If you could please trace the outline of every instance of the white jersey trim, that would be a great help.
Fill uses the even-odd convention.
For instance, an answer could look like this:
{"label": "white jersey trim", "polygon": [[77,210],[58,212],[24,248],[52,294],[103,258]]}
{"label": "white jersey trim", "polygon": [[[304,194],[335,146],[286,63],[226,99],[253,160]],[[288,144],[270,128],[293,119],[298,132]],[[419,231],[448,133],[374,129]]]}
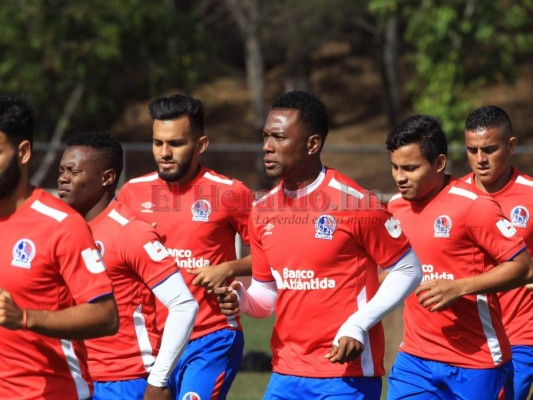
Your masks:
{"label": "white jersey trim", "polygon": [[135,183],[150,182],[158,179],[158,173],[156,172],[150,175],[136,178],[131,179],[129,182],[130,183]]}
{"label": "white jersey trim", "polygon": [[272,190],[262,197],[252,202],[252,206],[255,206],[260,203],[264,201],[279,191],[280,187],[281,186],[276,186],[276,187],[272,189]]}
{"label": "white jersey trim", "polygon": [[91,396],[89,387],[87,382],[83,378],[79,361],[76,355],[71,341],[64,339],[60,339],[61,347],[64,353],[67,362],[68,368],[73,379],[75,384],[79,399],[86,399]]}
{"label": "white jersey trim", "polygon": [[[364,349],[360,357],[361,363],[361,367],[363,372],[363,376],[374,376],[374,365],[372,357],[372,350],[368,330],[363,333],[363,341]],[[366,287],[363,288],[357,297],[357,304],[358,310],[365,306],[367,304],[366,295]]]}
{"label": "white jersey trim", "polygon": [[40,213],[48,216],[54,219],[59,222],[61,222],[69,215],[66,213],[58,210],[48,206],[44,204],[38,200],[36,200],[32,203],[31,208]]}
{"label": "white jersey trim", "polygon": [[533,181],[527,179],[522,176],[517,176],[516,181],[514,181],[518,184],[521,184],[526,186],[533,187]]}
{"label": "white jersey trim", "polygon": [[143,364],[147,372],[150,372],[152,367],[155,362],[155,358],[153,354],[153,350],[149,339],[149,335],[146,326],[145,319],[142,313],[142,305],[140,304],[135,310],[132,315],[139,348]]}
{"label": "white jersey trim", "polygon": [[487,340],[487,344],[492,358],[495,365],[501,364],[503,359],[501,347],[496,334],[495,330],[493,326],[489,309],[487,302],[487,298],[485,294],[477,294],[477,306],[479,315],[484,333]]}
{"label": "white jersey trim", "polygon": [[353,188],[352,188],[345,184],[338,181],[334,178],[332,178],[328,185],[328,186],[339,190],[342,192],[352,196],[358,199],[362,199],[364,196],[364,194]]}
{"label": "white jersey trim", "polygon": [[219,183],[227,185],[231,185],[235,182],[233,180],[229,179],[224,179],[214,175],[209,172],[206,172],[204,175],[205,178],[213,181]]}
{"label": "white jersey trim", "polygon": [[119,223],[119,224],[124,226],[128,224],[130,221],[130,220],[123,216],[114,209],[113,209],[109,212],[108,216],[112,219]]}
{"label": "white jersey trim", "polygon": [[324,180],[325,179],[326,171],[323,166],[321,171],[317,177],[312,183],[305,187],[297,190],[291,191],[284,188],[284,192],[287,197],[294,198],[299,198],[307,195],[317,189]]}
{"label": "white jersey trim", "polygon": [[465,189],[454,187],[452,187],[449,191],[450,194],[453,194],[468,198],[473,200],[477,199],[478,196],[474,193]]}

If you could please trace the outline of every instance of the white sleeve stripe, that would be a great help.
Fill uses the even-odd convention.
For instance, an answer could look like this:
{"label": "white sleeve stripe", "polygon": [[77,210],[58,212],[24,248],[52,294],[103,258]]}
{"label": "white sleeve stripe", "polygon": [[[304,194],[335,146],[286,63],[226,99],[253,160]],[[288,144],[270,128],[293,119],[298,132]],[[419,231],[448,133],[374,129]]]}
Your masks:
{"label": "white sleeve stripe", "polygon": [[358,199],[362,199],[364,196],[364,194],[353,188],[352,188],[345,184],[340,182],[333,178],[332,178],[328,185],[328,186],[339,190],[342,192],[352,196]]}
{"label": "white sleeve stripe", "polygon": [[130,221],[130,220],[123,216],[114,209],[113,209],[109,212],[108,216],[112,219],[119,223],[119,224],[124,226],[128,224]]}
{"label": "white sleeve stripe", "polygon": [[215,182],[220,183],[227,185],[233,185],[234,181],[229,179],[224,179],[214,175],[208,172],[207,171],[204,175],[205,178],[211,180]]}
{"label": "white sleeve stripe", "polygon": [[48,206],[44,204],[38,200],[37,200],[32,203],[31,208],[40,213],[48,216],[54,219],[59,222],[61,222],[69,215],[66,213],[58,210]]}

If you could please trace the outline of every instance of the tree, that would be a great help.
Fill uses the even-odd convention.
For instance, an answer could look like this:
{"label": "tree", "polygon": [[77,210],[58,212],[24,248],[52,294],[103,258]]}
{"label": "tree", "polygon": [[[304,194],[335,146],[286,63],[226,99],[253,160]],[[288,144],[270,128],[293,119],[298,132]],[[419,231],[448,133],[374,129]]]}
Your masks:
{"label": "tree", "polygon": [[533,37],[530,30],[533,2],[503,1],[480,1],[474,0],[441,2],[434,0],[424,0],[416,3],[411,1],[370,0],[370,10],[382,19],[388,18],[392,15],[399,15],[405,27],[403,38],[406,49],[404,57],[413,72],[406,88],[412,96],[414,108],[418,112],[431,114],[439,117],[452,143],[461,140],[463,132],[463,123],[466,116],[473,107],[473,102],[479,90],[488,83],[499,81],[512,81],[516,72],[516,60],[521,54],[533,52]]}
{"label": "tree", "polygon": [[68,100],[81,84],[85,89],[78,106],[72,113],[71,123],[75,123],[77,128],[105,126],[122,108],[128,100],[144,99],[171,87],[180,86],[186,90],[192,88],[202,77],[203,69],[198,66],[206,65],[205,58],[210,45],[205,31],[192,11],[182,10],[178,14],[170,2],[162,0],[147,1],[139,0],[96,0],[89,2],[73,2],[66,0],[6,0],[0,9],[0,92],[26,92],[36,103],[40,118],[39,140],[49,138],[57,121],[69,106]]}

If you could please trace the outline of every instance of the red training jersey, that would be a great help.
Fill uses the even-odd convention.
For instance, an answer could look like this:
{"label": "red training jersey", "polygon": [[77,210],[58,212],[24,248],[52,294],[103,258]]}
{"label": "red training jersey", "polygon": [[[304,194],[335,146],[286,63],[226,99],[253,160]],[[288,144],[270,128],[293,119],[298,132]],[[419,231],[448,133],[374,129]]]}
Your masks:
{"label": "red training jersey", "polygon": [[113,201],[107,208],[89,223],[97,246],[102,256],[113,285],[120,320],[119,331],[114,335],[85,341],[88,351],[89,368],[92,378],[96,381],[119,381],[146,377],[154,363],[161,340],[161,333],[156,324],[155,315],[155,296],[150,289],[178,271],[174,260],[160,242],[159,237],[148,223],[134,218],[133,214],[123,204]]}
{"label": "red training jersey", "polygon": [[[186,184],[170,184],[159,178],[156,172],[128,181],[121,189],[118,196],[118,201],[124,203],[140,218],[150,223],[156,222],[156,230],[160,235],[166,248],[175,259],[190,290],[199,304],[199,310],[191,337],[192,340],[221,329],[241,329],[239,316],[224,316],[220,311],[216,295],[207,293],[205,289],[192,285],[193,276],[182,269],[207,268],[236,258],[235,243],[236,233],[240,234],[244,243],[248,243],[247,221],[254,194],[242,183],[218,174],[212,170],[202,166],[198,174]],[[167,310],[163,307],[158,307],[158,321],[160,328],[166,317]]]}
{"label": "red training jersey", "polygon": [[[497,192],[490,194],[499,204],[504,214],[522,237],[528,246],[529,255],[533,258],[533,223],[529,222],[530,214],[533,210],[533,178],[521,173],[514,168],[512,178],[505,187]],[[524,286],[498,294],[502,311],[502,319],[511,345],[533,345],[533,291],[527,290]],[[473,172],[462,179],[472,185],[472,190],[480,191],[473,182]]]}
{"label": "red training jersey", "polygon": [[[112,292],[112,287],[87,225],[79,214],[60,200],[40,189],[34,189],[32,194],[20,208],[6,218],[0,218],[0,287],[8,291],[17,305],[26,309],[55,311],[91,301]],[[31,331],[11,330],[0,326],[0,399],[48,400],[65,399],[88,399],[92,393],[92,383],[87,369],[86,350],[83,342],[49,337]]]}
{"label": "red training jersey", "polygon": [[[406,201],[398,194],[392,197],[388,205],[390,211],[399,221],[422,265],[424,281],[435,279],[458,279],[484,273],[501,263],[510,260],[525,248],[525,244],[505,217],[497,203],[490,196],[474,194],[469,186],[453,178],[448,185],[434,197],[424,201]],[[444,310],[432,313],[420,304],[414,292],[405,300],[404,317],[404,338],[399,350],[419,357],[450,364],[458,367],[482,369],[497,367],[511,358],[510,345],[501,320],[501,311],[496,294],[477,294],[463,296]]]}
{"label": "red training jersey", "polygon": [[409,251],[410,245],[395,221],[378,199],[345,176],[333,169],[324,168],[314,183],[302,189],[292,192],[285,191],[282,182],[254,204],[250,218],[250,240],[253,262],[253,278],[259,281],[275,281],[277,286],[276,319],[271,340],[274,372],[284,374],[308,377],[383,376],[384,337],[381,323],[376,324],[365,336],[363,353],[356,361],[340,364],[333,364],[325,358],[339,329],[348,317],[369,301],[378,290],[377,266],[390,267]]}

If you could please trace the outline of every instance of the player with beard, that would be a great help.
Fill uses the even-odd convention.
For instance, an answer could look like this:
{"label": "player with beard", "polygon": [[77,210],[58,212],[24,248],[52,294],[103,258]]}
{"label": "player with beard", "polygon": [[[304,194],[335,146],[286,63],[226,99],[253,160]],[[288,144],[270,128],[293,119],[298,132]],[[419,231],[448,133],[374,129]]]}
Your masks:
{"label": "player with beard", "polygon": [[[88,223],[107,267],[108,274],[113,283],[120,319],[119,332],[110,337],[87,340],[89,371],[95,382],[94,400],[139,400],[143,399],[162,400],[169,398],[167,381],[187,342],[193,325],[198,307],[176,266],[174,259],[162,245],[152,226],[146,222],[133,217],[125,205],[113,200],[123,164],[123,150],[119,142],[106,132],[87,132],[74,135],[69,138],[59,166],[58,193],[60,198],[80,213]],[[155,298],[159,299],[169,310],[165,325],[165,336],[157,328],[155,318]]]}
{"label": "player with beard", "polygon": [[28,174],[29,162],[31,158],[34,129],[34,114],[29,104],[24,99],[8,96],[0,96],[0,365],[0,399],[51,400],[61,398],[89,399],[92,394],[92,382],[87,368],[86,351],[83,340],[113,334],[117,331],[118,317],[111,285],[87,224],[74,210],[43,190],[30,186]]}
{"label": "player with beard", "polygon": [[[236,234],[240,234],[244,243],[248,242],[247,222],[253,196],[252,192],[240,182],[221,175],[199,163],[200,155],[206,150],[209,140],[204,134],[203,120],[204,112],[202,102],[189,96],[175,95],[156,99],[149,106],[153,124],[153,155],[158,167],[157,171],[131,180],[123,186],[117,200],[126,204],[138,217],[156,225],[156,229],[163,239],[165,246],[174,257],[199,305],[199,311],[190,340],[169,382],[174,398],[181,399],[186,395],[197,396],[202,399],[225,399],[240,364],[243,350],[243,337],[239,316],[225,316],[220,312],[215,295],[211,292],[213,288],[229,284],[234,276],[251,274],[251,256],[236,261],[235,240]],[[158,306],[158,319],[163,321],[167,310]]]}

